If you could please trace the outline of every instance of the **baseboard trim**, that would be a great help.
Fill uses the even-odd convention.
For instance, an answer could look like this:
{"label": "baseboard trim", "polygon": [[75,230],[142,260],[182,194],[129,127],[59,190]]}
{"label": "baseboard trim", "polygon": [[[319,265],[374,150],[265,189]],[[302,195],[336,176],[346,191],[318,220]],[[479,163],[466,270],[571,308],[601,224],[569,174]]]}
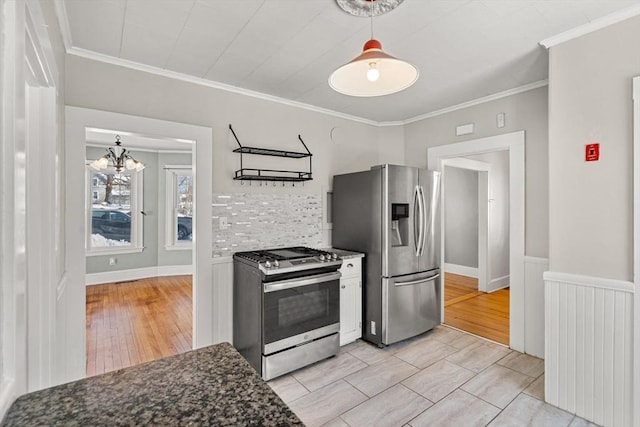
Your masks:
{"label": "baseboard trim", "polygon": [[478,267],[470,267],[466,266],[447,263],[444,263],[444,271],[447,272],[473,278],[478,278]]}
{"label": "baseboard trim", "polygon": [[506,275],[501,277],[493,279],[490,281],[487,287],[487,292],[492,292],[509,287],[510,285],[510,275]]}
{"label": "baseboard trim", "polygon": [[0,420],[2,420],[11,405],[17,397],[15,394],[15,381],[4,378],[0,384]]}
{"label": "baseboard trim", "polygon": [[86,274],[85,282],[86,286],[98,284],[111,283],[136,280],[145,278],[165,276],[186,275],[193,274],[193,268],[191,264],[187,265],[158,266],[124,270],[120,270],[105,272]]}

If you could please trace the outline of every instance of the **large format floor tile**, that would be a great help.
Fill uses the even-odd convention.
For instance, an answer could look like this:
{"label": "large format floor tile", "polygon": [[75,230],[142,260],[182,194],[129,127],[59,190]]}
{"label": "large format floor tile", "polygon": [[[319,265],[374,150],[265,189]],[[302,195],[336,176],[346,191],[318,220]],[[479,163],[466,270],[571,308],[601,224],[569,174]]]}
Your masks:
{"label": "large format floor tile", "polygon": [[569,413],[545,403],[525,394],[521,394],[488,425],[494,427],[533,426],[543,426],[566,427],[572,422],[574,416]]}
{"label": "large format floor tile", "polygon": [[431,402],[400,384],[398,384],[361,404],[342,415],[341,418],[353,427],[369,427],[378,426],[382,427],[395,426],[401,426],[431,406]]}
{"label": "large format floor tile", "polygon": [[293,411],[303,422],[308,427],[320,426],[363,402],[367,401],[367,396],[362,393],[349,384],[342,380],[339,380],[318,390],[304,396],[290,403],[289,406]]}
{"label": "large format floor tile", "polygon": [[468,346],[446,358],[451,362],[473,371],[476,372],[480,372],[507,355],[512,351],[496,344],[492,344],[485,342],[479,341],[474,344]]}
{"label": "large format floor tile", "polygon": [[392,357],[377,364],[372,365],[346,377],[345,380],[370,397],[372,397],[397,383],[418,372],[417,368],[395,357]]}
{"label": "large format floor tile", "polygon": [[422,339],[409,345],[395,353],[395,356],[419,368],[424,368],[458,351],[458,349],[443,343],[434,339]]}
{"label": "large format floor tile", "polygon": [[441,360],[417,373],[403,382],[404,385],[415,391],[433,402],[437,402],[473,377],[475,373],[445,360]]}
{"label": "large format floor tile", "polygon": [[539,359],[519,353],[477,337],[443,326],[439,326],[427,333],[380,349],[376,346],[359,340],[341,348],[338,356],[316,363],[268,383],[283,399],[307,426],[347,427],[380,425],[385,427],[452,426],[532,426],[575,427],[597,427],[583,419],[544,403],[544,363]]}
{"label": "large format floor tile", "polygon": [[544,402],[544,375],[540,375],[537,379],[528,386],[523,392]]}
{"label": "large format floor tile", "polygon": [[293,377],[309,390],[313,391],[366,367],[365,363],[348,353],[341,353],[336,356],[317,363],[309,367],[296,371],[292,373]]}
{"label": "large format floor tile", "polygon": [[446,426],[485,427],[500,411],[500,409],[461,390],[456,390],[444,399],[437,403],[414,419],[409,424],[413,427]]}
{"label": "large format floor tile", "polygon": [[511,369],[531,377],[536,378],[540,376],[544,371],[544,360],[525,354],[517,352],[512,352],[497,362],[497,364]]}
{"label": "large format floor tile", "polygon": [[462,386],[461,389],[470,393],[500,408],[504,408],[521,392],[533,381],[533,378],[501,366],[493,365]]}
{"label": "large format floor tile", "polygon": [[349,353],[367,364],[372,365],[387,359],[393,356],[393,351],[388,347],[384,349],[380,349],[375,345],[361,340],[351,344],[349,344],[346,349]]}
{"label": "large format floor tile", "polygon": [[291,375],[286,375],[269,381],[268,384],[285,403],[288,403],[301,397],[309,393],[309,391],[303,386]]}

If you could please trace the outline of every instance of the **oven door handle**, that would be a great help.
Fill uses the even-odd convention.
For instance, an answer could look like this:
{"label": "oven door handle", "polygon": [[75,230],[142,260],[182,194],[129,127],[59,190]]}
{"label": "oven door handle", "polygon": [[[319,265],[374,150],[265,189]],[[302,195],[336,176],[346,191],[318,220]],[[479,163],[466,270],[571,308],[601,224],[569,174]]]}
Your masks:
{"label": "oven door handle", "polygon": [[298,287],[306,286],[340,279],[342,273],[338,272],[331,272],[333,273],[328,273],[300,278],[291,279],[269,283],[264,285],[264,292],[267,293]]}

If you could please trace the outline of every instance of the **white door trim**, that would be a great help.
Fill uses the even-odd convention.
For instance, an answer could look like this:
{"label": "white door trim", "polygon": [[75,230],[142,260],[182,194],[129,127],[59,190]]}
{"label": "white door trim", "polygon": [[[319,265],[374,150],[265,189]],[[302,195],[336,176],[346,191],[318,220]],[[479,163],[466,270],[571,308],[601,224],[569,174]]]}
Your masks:
{"label": "white door trim", "polygon": [[[525,178],[525,131],[517,132],[429,148],[427,152],[428,168],[432,170],[443,171],[443,160],[458,157],[504,150],[509,150],[509,175],[510,183],[509,187],[510,257],[509,265],[511,286],[510,291],[510,347],[523,353],[525,349],[525,331],[524,268],[525,236],[525,200],[524,196]],[[443,234],[441,229],[441,239],[443,239]]]}
{"label": "white door trim", "polygon": [[[482,292],[487,292],[488,286],[490,279],[490,261],[489,238],[488,231],[490,227],[489,202],[490,198],[489,189],[489,185],[491,173],[491,166],[489,163],[463,158],[443,159],[443,172],[441,176],[441,207],[440,205],[443,231],[445,218],[444,209],[446,195],[444,190],[446,177],[445,166],[453,167],[478,172],[478,265],[477,270],[478,286],[478,290]],[[442,245],[441,252],[444,266],[445,248],[445,244],[444,233],[441,233],[442,239]],[[444,316],[444,306],[441,311]]]}
{"label": "white door trim", "polygon": [[70,335],[68,348],[74,376],[80,378],[85,376],[85,323],[84,318],[85,306],[85,220],[84,216],[85,196],[85,129],[89,127],[120,130],[138,134],[160,136],[194,141],[192,152],[192,161],[195,179],[195,209],[196,215],[193,237],[194,250],[193,266],[194,270],[193,285],[193,347],[197,348],[217,342],[214,325],[212,272],[211,265],[212,241],[211,206],[212,194],[212,128],[116,113],[66,106],[66,155],[67,189],[66,212],[67,260],[76,260],[73,274],[69,274],[68,292],[72,294],[73,302],[69,305],[68,328]]}
{"label": "white door trim", "polygon": [[640,427],[640,75],[633,79],[633,179],[634,233],[633,253],[634,265],[634,283],[635,287],[634,298],[634,334],[633,357],[634,363],[633,370],[634,374],[633,385],[634,394],[633,397],[633,403],[634,413],[633,418],[635,427]]}

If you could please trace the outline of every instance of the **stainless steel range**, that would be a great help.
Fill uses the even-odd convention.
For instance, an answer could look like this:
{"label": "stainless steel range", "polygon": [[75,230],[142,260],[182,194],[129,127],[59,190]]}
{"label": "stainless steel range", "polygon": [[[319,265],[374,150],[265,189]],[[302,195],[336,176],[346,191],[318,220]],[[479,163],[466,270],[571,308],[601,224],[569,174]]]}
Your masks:
{"label": "stainless steel range", "polygon": [[234,290],[233,315],[234,345],[266,381],[336,354],[339,350],[339,304],[340,296],[339,285],[341,260],[336,254],[304,247],[291,247],[235,253],[234,258]]}

